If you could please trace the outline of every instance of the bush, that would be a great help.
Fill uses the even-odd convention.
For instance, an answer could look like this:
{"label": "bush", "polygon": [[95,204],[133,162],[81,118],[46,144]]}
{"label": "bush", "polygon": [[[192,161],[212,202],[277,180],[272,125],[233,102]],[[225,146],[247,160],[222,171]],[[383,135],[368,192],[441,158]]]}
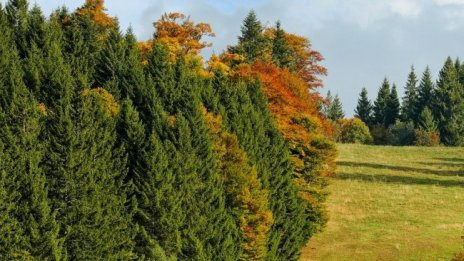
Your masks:
{"label": "bush", "polygon": [[464,261],[464,252],[462,252],[457,254],[456,254],[454,258],[453,257],[452,261]]}
{"label": "bush", "polygon": [[384,126],[380,124],[376,124],[378,125],[373,126],[371,130],[371,134],[373,138],[374,143],[378,145],[383,145],[387,144],[386,137],[386,130]]}
{"label": "bush", "polygon": [[423,129],[416,129],[415,132],[415,140],[414,144],[417,146],[438,146],[440,142],[440,138],[438,133],[434,132],[430,132]]}
{"label": "bush", "polygon": [[351,119],[344,119],[338,120],[339,130],[338,141],[344,143],[360,143],[365,144],[372,143],[373,140],[368,127],[364,122],[357,118],[353,118]]}
{"label": "bush", "polygon": [[414,126],[412,122],[405,123],[400,121],[396,121],[396,123],[388,127],[387,131],[386,132],[386,141],[388,145],[398,146],[413,145],[415,140],[415,135]]}

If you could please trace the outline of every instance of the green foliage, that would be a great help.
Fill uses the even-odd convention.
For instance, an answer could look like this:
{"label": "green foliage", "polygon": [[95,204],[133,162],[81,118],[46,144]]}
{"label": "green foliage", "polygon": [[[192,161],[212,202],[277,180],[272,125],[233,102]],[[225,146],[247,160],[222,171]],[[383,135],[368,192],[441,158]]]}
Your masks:
{"label": "green foliage", "polygon": [[237,53],[245,57],[245,58],[248,63],[252,63],[263,58],[264,53],[267,43],[268,45],[266,38],[262,35],[263,27],[257,17],[255,11],[251,10],[246,17],[243,22],[241,29],[241,35],[238,39],[238,46],[232,48],[232,53]]}
{"label": "green foliage", "polygon": [[370,133],[368,126],[364,122],[357,118],[351,119],[344,119],[337,122],[340,128],[339,133],[337,140],[342,143],[354,143],[369,144],[373,142],[373,139]]}
{"label": "green foliage", "polygon": [[366,88],[363,87],[362,92],[361,90],[360,96],[358,100],[356,109],[355,110],[355,117],[359,118],[362,121],[368,126],[370,126],[371,125],[373,121],[373,117],[372,113],[373,107],[370,100],[369,101],[368,94]]}
{"label": "green foliage", "polygon": [[459,82],[458,73],[450,57],[449,56],[440,72],[435,94],[434,113],[435,118],[438,122],[440,135],[443,143],[447,145],[459,146],[464,144],[464,89]]}
{"label": "green foliage", "polygon": [[[308,146],[289,146],[277,127],[261,84],[250,77],[238,79],[230,75],[205,71],[200,58],[191,54],[172,55],[172,50],[162,41],[155,41],[142,53],[131,29],[124,36],[120,31],[116,20],[106,15],[101,1],[87,0],[83,7],[71,13],[65,8],[57,9],[47,20],[36,5],[30,11],[26,0],[10,0],[5,11],[0,7],[0,166],[0,259],[41,260],[297,260],[302,248],[313,234],[322,230],[328,218],[324,207],[326,180],[322,175],[334,167],[326,163],[335,157],[335,145],[325,137],[315,135]],[[250,64],[270,54],[270,47],[254,12],[250,12],[244,22],[238,46],[232,48]],[[292,69],[287,36],[278,23],[272,45],[272,58],[280,67]],[[216,130],[212,130],[201,104],[224,121]],[[337,96],[334,102],[334,119],[344,116]],[[302,165],[297,168],[292,155],[301,155]],[[307,131],[314,132],[314,123]]]}
{"label": "green foliage", "polygon": [[333,121],[336,121],[345,117],[342,106],[342,104],[338,95],[338,93],[331,102],[329,107],[328,110],[327,117]]}
{"label": "green foliage", "polygon": [[387,99],[386,106],[384,111],[385,115],[384,116],[385,118],[384,123],[387,127],[395,123],[399,118],[400,109],[400,105],[397,93],[395,84],[393,84],[390,94]]}
{"label": "green foliage", "polygon": [[276,24],[275,34],[274,38],[272,42],[272,59],[275,64],[279,67],[284,68],[289,68],[290,70],[294,68],[294,62],[291,57],[291,51],[285,35],[285,30],[281,29],[281,25],[279,21]]}
{"label": "green foliage", "polygon": [[414,145],[419,146],[438,146],[440,143],[440,138],[438,133],[436,132],[430,132],[425,130],[421,128],[417,129],[415,129],[415,138]]}
{"label": "green foliage", "polygon": [[373,113],[374,115],[374,124],[381,124],[385,126],[386,126],[386,110],[388,102],[390,98],[390,84],[386,78],[385,78],[380,88],[379,89],[377,97],[375,102],[374,103]]}
{"label": "green foliage", "polygon": [[417,108],[418,106],[418,95],[417,78],[413,66],[411,66],[411,72],[409,73],[407,82],[405,88],[405,95],[403,99],[401,111],[401,117],[403,121],[407,122],[412,121],[410,122],[415,122],[420,112]]}
{"label": "green foliage", "polygon": [[399,146],[411,145],[414,143],[415,137],[414,124],[413,126],[412,122],[405,123],[398,120],[395,124],[389,126],[386,132],[386,141],[388,145]]}

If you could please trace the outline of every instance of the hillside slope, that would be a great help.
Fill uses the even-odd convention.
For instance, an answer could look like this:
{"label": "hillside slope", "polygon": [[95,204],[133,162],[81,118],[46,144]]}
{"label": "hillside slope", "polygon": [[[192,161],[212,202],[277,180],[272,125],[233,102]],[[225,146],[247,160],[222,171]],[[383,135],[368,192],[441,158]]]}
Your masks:
{"label": "hillside slope", "polygon": [[464,223],[464,148],[448,148],[392,147],[353,145],[339,145],[340,153],[338,160],[338,176],[331,181],[328,204],[330,219],[324,232],[315,236],[304,250],[301,260],[449,260],[463,247]]}

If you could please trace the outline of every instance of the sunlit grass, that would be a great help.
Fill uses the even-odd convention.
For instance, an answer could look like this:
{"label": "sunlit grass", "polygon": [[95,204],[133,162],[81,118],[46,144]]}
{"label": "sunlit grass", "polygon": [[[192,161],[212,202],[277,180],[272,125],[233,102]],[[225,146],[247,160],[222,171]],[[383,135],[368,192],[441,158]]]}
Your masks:
{"label": "sunlit grass", "polygon": [[331,218],[324,232],[315,236],[303,251],[302,260],[450,260],[456,252],[462,250],[464,231],[464,148],[450,148],[396,147],[353,145],[339,145],[338,176],[331,181],[328,205]]}

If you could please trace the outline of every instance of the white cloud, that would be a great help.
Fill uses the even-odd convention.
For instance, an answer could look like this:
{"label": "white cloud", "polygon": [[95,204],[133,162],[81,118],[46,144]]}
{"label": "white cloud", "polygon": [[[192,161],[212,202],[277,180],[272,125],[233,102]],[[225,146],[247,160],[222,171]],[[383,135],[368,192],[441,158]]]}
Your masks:
{"label": "white cloud", "polygon": [[390,10],[394,13],[396,13],[404,17],[409,18],[415,18],[419,16],[422,10],[420,5],[415,2],[411,1],[400,0],[396,0],[391,2],[390,6]]}
{"label": "white cloud", "polygon": [[434,0],[435,3],[440,6],[455,5],[464,5],[464,0]]}

